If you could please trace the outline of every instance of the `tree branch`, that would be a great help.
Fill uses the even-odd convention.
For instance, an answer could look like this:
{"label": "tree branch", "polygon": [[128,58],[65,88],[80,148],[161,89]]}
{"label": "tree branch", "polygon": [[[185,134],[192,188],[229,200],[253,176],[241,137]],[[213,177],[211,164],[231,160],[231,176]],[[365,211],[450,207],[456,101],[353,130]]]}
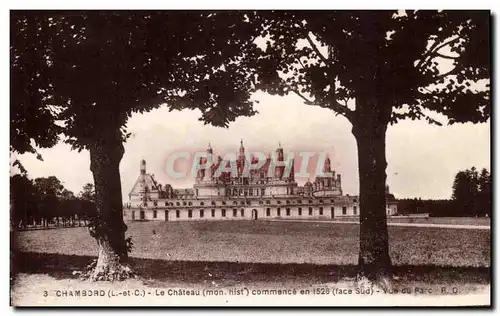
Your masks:
{"label": "tree branch", "polygon": [[353,111],[348,108],[347,105],[347,100],[345,106],[338,102],[339,101],[327,102],[328,106],[326,106],[316,103],[315,102],[310,100],[303,95],[296,89],[292,89],[290,90],[303,99],[306,105],[317,105],[321,107],[330,109],[342,115],[352,122],[353,115]]}
{"label": "tree branch", "polygon": [[299,89],[294,89],[290,91],[294,92],[297,95],[303,99],[306,105],[314,105],[314,102],[308,99],[297,90]]}
{"label": "tree branch", "polygon": [[460,35],[459,37],[458,35],[457,37],[448,41],[447,41],[440,45],[434,48],[435,49],[430,52],[431,53],[438,52],[440,49],[461,39]]}
{"label": "tree branch", "polygon": [[454,68],[447,72],[436,76],[433,78],[437,79],[441,79],[456,72],[457,68],[458,67],[454,67]]}
{"label": "tree branch", "polygon": [[428,57],[436,56],[436,54],[443,55],[439,57],[447,58],[448,56],[438,53],[438,51],[442,48],[455,42],[461,39],[461,38],[462,37],[458,36],[450,40],[444,42],[440,44],[436,41],[431,47],[422,57],[417,65],[417,69],[419,69],[426,65],[428,61],[433,58],[428,59],[430,58]]}
{"label": "tree branch", "polygon": [[447,59],[457,59],[460,57],[458,56],[450,56],[442,54],[438,52],[436,52],[432,55],[436,55],[435,56]]}
{"label": "tree branch", "polygon": [[308,32],[306,36],[306,38],[312,48],[319,57],[325,64],[327,67],[329,64],[329,63],[327,59],[321,53],[318,48],[314,43]]}

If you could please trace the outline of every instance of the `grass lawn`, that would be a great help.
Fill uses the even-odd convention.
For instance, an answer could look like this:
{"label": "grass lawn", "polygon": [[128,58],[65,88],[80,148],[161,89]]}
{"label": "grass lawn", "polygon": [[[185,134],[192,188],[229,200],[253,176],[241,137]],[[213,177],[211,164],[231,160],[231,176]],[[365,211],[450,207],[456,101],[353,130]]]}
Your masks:
{"label": "grass lawn", "polygon": [[[387,220],[390,224],[391,222],[398,223],[409,223],[432,224],[464,225],[491,226],[491,218],[479,217],[478,218],[472,217],[419,217],[397,216],[390,216]],[[359,222],[359,217],[339,217],[332,219],[335,221]]]}
{"label": "grass lawn", "polygon": [[[12,301],[13,305],[141,305],[189,304],[193,302],[161,298],[109,300],[93,298],[74,300],[58,297],[54,294],[56,290],[97,288],[119,290],[139,288],[148,290],[174,288],[223,289],[227,292],[230,288],[269,289],[283,288],[310,289],[320,287],[336,287],[355,288],[356,265],[358,250],[358,225],[323,223],[248,221],[230,221],[208,222],[175,222],[165,223],[141,222],[129,223],[128,236],[132,236],[135,247],[131,254],[134,268],[141,278],[115,283],[78,281],[72,272],[81,270],[98,254],[95,240],[89,236],[86,228],[68,228],[15,232],[12,239],[13,245],[12,267],[15,273],[13,280]],[[490,231],[479,230],[404,227],[389,227],[391,256],[395,265],[394,288],[431,288],[438,293],[443,286],[459,288],[459,295],[450,296],[454,301],[444,301],[422,297],[403,296],[399,302],[411,305],[463,304],[468,305],[489,304],[490,272]],[[251,296],[245,301],[242,297],[241,304],[278,304],[280,297],[274,297],[269,301],[256,301],[260,296]],[[283,304],[314,304],[309,297],[283,298]],[[195,300],[202,305],[229,304],[226,298],[214,298]],[[326,305],[343,304],[352,306],[354,298],[360,305],[362,297],[345,297],[344,303],[337,300],[326,300]],[[392,305],[398,302],[396,295],[389,298],[372,301],[368,305],[379,304]],[[49,297],[43,296],[44,291],[48,291]],[[478,295],[471,304],[472,295]],[[228,300],[234,303],[237,296]]]}
{"label": "grass lawn", "polygon": [[[325,265],[352,265],[357,263],[359,225],[354,225],[290,222],[244,221],[208,221],[204,222],[136,222],[128,224],[127,236],[132,236],[134,247],[131,257],[177,261],[209,261],[271,263],[305,263]],[[395,265],[428,265],[462,267],[490,267],[490,231],[457,229],[406,227],[389,227],[390,243],[390,254]],[[17,249],[24,252],[39,252],[72,255],[94,256],[98,253],[95,241],[88,233],[86,228],[63,228],[57,229],[16,232],[13,238]]]}

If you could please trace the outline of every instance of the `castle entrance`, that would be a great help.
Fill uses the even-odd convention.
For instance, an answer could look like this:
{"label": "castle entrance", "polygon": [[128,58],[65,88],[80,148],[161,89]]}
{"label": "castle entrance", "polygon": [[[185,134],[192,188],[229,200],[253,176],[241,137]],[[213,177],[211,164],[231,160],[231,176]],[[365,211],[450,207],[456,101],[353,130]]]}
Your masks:
{"label": "castle entrance", "polygon": [[253,220],[257,220],[258,218],[258,213],[256,209],[253,209],[252,212],[252,218]]}

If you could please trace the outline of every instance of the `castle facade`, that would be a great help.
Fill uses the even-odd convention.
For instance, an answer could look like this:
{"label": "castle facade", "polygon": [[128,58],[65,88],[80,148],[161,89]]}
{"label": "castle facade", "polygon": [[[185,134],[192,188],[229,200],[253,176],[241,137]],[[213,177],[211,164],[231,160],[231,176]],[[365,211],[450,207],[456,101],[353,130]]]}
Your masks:
{"label": "castle facade", "polygon": [[[224,171],[222,157],[214,158],[211,146],[207,148],[205,157],[200,159],[200,166],[207,165],[207,168],[198,168],[193,189],[175,189],[170,185],[163,186],[156,182],[153,175],[146,173],[146,162],[142,160],[140,166],[140,174],[129,194],[129,201],[124,208],[124,221],[175,221],[198,220],[244,220],[277,219],[333,219],[339,217],[359,216],[359,200],[357,196],[342,195],[341,176],[332,171],[330,159],[326,157],[323,166],[323,173],[315,177],[313,182],[307,181],[304,186],[299,186],[295,180],[294,162],[285,163],[283,149],[280,145],[275,152],[273,159],[270,154],[263,162],[259,162],[257,157],[247,157],[242,141],[235,161],[230,161],[234,172]],[[397,214],[397,203],[386,187],[387,205],[387,215]],[[251,165],[260,167],[252,169]],[[211,164],[206,163],[213,160]]]}

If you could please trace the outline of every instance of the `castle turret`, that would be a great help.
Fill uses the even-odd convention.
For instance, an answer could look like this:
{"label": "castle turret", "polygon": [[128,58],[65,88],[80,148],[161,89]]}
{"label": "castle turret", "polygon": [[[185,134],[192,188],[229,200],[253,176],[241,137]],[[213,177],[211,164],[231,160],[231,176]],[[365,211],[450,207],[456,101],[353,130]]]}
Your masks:
{"label": "castle turret", "polygon": [[237,160],[237,164],[238,174],[240,177],[243,173],[246,158],[245,155],[245,149],[243,145],[243,141],[242,138],[240,142],[239,155]]}
{"label": "castle turret", "polygon": [[146,162],[143,158],[143,160],[141,160],[140,165],[140,173],[141,175],[145,175],[146,173]]}
{"label": "castle turret", "polygon": [[330,173],[331,171],[331,162],[329,157],[327,156],[326,156],[324,164],[323,172],[326,173]]}
{"label": "castle turret", "polygon": [[278,179],[282,179],[284,172],[284,166],[278,165],[278,162],[283,162],[284,160],[283,148],[282,147],[280,142],[279,145],[276,151],[276,157],[275,174],[275,178]]}
{"label": "castle turret", "polygon": [[207,153],[207,157],[205,163],[209,163],[210,164],[204,173],[204,178],[205,180],[209,180],[213,177],[214,173],[213,174],[214,169],[212,167],[215,163],[213,160],[213,150],[210,143],[208,143],[208,147],[206,151]]}

